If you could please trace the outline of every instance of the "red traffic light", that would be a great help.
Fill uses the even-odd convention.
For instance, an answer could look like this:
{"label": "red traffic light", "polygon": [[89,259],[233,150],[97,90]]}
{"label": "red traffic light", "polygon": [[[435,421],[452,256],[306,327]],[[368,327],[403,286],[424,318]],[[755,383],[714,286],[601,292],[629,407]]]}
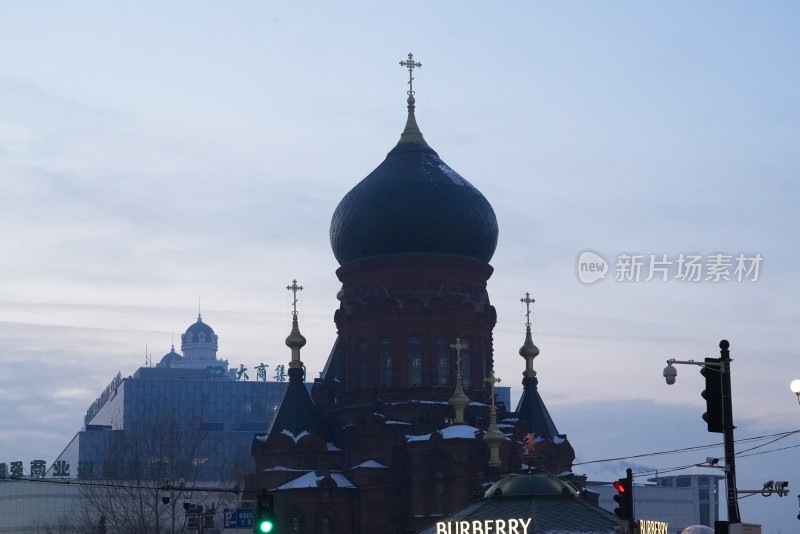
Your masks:
{"label": "red traffic light", "polygon": [[620,493],[625,493],[626,489],[624,484],[620,481],[618,480],[613,483],[614,488]]}

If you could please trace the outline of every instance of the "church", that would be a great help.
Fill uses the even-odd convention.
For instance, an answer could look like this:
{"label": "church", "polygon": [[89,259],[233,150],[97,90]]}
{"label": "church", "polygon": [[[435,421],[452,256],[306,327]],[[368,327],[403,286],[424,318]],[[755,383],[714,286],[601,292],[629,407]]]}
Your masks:
{"label": "church", "polygon": [[[251,450],[256,468],[246,483],[243,501],[253,501],[262,490],[273,494],[278,531],[298,533],[416,533],[468,504],[504,475],[526,468],[557,475],[571,482],[574,452],[565,435],[559,433],[538,392],[533,362],[540,350],[533,343],[530,321],[532,299],[527,293],[522,300],[528,310],[526,339],[520,351],[523,394],[515,410],[496,401],[493,338],[496,315],[487,291],[499,230],[493,207],[477,188],[445,163],[424,138],[415,116],[414,70],[422,65],[410,55],[400,64],[408,70],[407,119],[399,140],[377,167],[346,194],[332,215],[330,239],[341,285],[338,308],[332,315],[338,334],[320,378],[315,379],[310,394],[304,385],[302,321],[294,307],[292,329],[285,342],[291,350],[288,386],[268,430],[255,436]],[[294,284],[295,304],[301,287]]]}

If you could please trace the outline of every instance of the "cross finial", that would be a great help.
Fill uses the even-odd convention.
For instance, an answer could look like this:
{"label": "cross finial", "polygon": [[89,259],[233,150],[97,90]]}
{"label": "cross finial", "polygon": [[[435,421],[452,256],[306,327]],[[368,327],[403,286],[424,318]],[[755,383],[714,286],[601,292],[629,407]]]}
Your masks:
{"label": "cross finial", "polygon": [[468,349],[468,345],[465,339],[463,342],[460,338],[456,338],[455,343],[450,345],[450,348],[456,350],[457,356],[456,362],[457,364],[457,372],[460,376],[461,372],[461,351]]}
{"label": "cross finial", "polygon": [[297,292],[303,290],[303,286],[298,286],[296,279],[293,279],[292,284],[285,288],[293,292],[293,300],[292,305],[293,309],[292,314],[295,319],[297,318],[297,304],[298,300],[297,296]]}
{"label": "cross finial", "polygon": [[490,385],[491,389],[491,395],[492,407],[495,408],[495,384],[500,383],[501,379],[496,377],[493,370],[489,376],[483,380]]}
{"label": "cross finial", "polygon": [[536,301],[530,297],[530,293],[526,292],[525,298],[520,299],[521,302],[526,304],[526,328],[530,328],[531,324],[530,319],[530,305]]}
{"label": "cross finial", "polygon": [[407,62],[404,60],[399,62],[400,65],[408,68],[409,72],[409,80],[408,84],[409,86],[408,95],[412,97],[414,93],[413,88],[413,69],[421,67],[423,65],[419,62],[413,62],[413,53],[409,53]]}

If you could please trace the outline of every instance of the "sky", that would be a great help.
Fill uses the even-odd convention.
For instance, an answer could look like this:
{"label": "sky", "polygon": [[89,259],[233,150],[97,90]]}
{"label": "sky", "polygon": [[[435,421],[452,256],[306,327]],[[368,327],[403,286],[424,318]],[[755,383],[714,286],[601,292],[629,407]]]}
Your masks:
{"label": "sky", "polygon": [[[494,336],[496,374],[518,400],[525,361],[516,354],[524,339],[526,291],[536,299],[532,318],[540,391],[556,423],[577,451],[575,472],[610,481],[632,466],[640,483],[655,473],[718,473],[700,468],[670,470],[722,455],[721,435],[705,432],[702,376],[695,366],[678,366],[677,384],[667,387],[661,374],[667,359],[694,360],[717,356],[720,339],[731,340],[734,417],[737,438],[739,489],[757,489],[767,480],[787,480],[800,491],[800,435],[782,433],[800,430],[800,407],[788,384],[800,375],[798,211],[800,156],[800,5],[793,2],[402,2],[30,2],[0,1],[0,397],[4,413],[0,461],[54,460],[81,426],[86,409],[120,370],[124,377],[168,352],[199,312],[219,336],[220,355],[236,366],[287,363],[291,302],[286,287],[294,278],[301,284],[300,325],[308,343],[301,354],[311,374],[321,371],[335,337],[336,267],[328,236],[331,215],[341,198],[384,159],[404,128],[408,71],[397,64],[414,52],[417,120],[429,144],[492,203],[501,230],[488,291],[499,316]],[[797,532],[798,502],[789,496],[741,500],[742,521],[764,524],[764,534]],[[606,276],[592,283],[581,281],[578,258],[587,250],[605,260]],[[680,278],[677,261],[694,255],[705,269],[697,282]],[[730,259],[729,282],[710,275],[716,255]],[[664,282],[659,270],[646,282],[653,260],[672,262]],[[759,267],[736,280],[736,257]],[[636,257],[644,263],[638,279],[624,261]],[[702,445],[715,447],[676,454],[650,454]]]}

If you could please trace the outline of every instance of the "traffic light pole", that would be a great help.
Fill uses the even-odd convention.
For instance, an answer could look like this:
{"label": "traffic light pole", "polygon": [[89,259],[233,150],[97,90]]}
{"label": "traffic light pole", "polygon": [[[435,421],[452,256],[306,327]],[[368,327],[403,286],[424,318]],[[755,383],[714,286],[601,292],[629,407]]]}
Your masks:
{"label": "traffic light pole", "polygon": [[712,390],[708,388],[713,384],[708,373],[719,373],[721,394],[721,411],[713,405],[720,398],[716,395],[710,396],[703,394],[708,406],[708,410],[703,418],[707,422],[709,432],[721,432],[723,436],[725,459],[724,471],[726,476],[728,524],[737,524],[741,522],[737,496],[735,463],[734,428],[732,410],[731,362],[729,349],[730,343],[726,340],[721,340],[719,344],[721,358],[706,358],[706,362],[698,362],[693,360],[683,361],[669,359],[663,373],[668,385],[675,384],[677,373],[672,364],[696,365],[704,368],[700,371],[706,379],[707,391],[711,394]]}
{"label": "traffic light pole", "polygon": [[720,349],[720,370],[722,378],[723,410],[723,432],[725,459],[725,468],[727,495],[727,510],[729,523],[741,523],[737,496],[736,481],[734,437],[734,430],[732,410],[731,362],[729,349],[730,343],[726,340],[722,340],[719,345]]}
{"label": "traffic light pole", "polygon": [[626,477],[628,484],[628,489],[626,497],[629,509],[628,525],[631,533],[635,532],[635,509],[633,487],[633,473],[631,468],[626,468]]}

